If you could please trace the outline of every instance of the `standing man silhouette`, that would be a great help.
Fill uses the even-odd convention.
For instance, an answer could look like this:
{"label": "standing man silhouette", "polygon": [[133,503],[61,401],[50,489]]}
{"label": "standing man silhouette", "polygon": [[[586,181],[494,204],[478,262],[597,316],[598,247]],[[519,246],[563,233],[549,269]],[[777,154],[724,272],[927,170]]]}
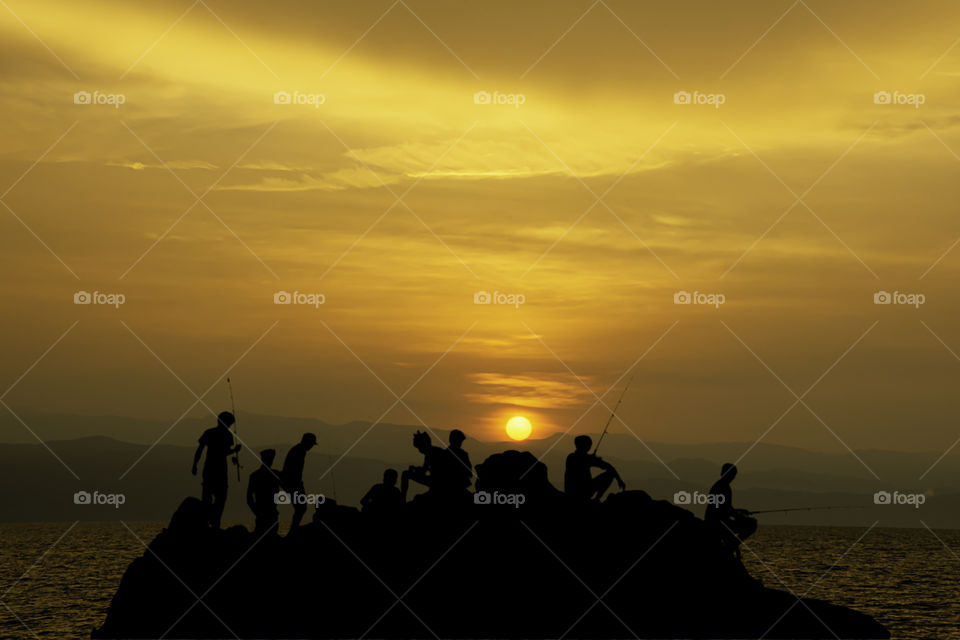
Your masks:
{"label": "standing man silhouette", "polygon": [[290,500],[294,510],[291,526],[291,531],[299,526],[307,509],[307,504],[303,479],[303,473],[305,462],[305,457],[308,451],[316,445],[317,439],[313,433],[304,433],[300,442],[292,447],[285,458],[281,475],[284,490],[290,494]]}
{"label": "standing man silhouette", "polygon": [[217,426],[205,430],[201,436],[193,459],[192,474],[197,476],[198,464],[205,448],[206,454],[202,475],[202,501],[207,505],[209,522],[212,527],[219,529],[225,505],[228,487],[228,473],[227,458],[241,449],[241,445],[235,445],[229,428],[236,422],[233,413],[225,411],[219,414]]}

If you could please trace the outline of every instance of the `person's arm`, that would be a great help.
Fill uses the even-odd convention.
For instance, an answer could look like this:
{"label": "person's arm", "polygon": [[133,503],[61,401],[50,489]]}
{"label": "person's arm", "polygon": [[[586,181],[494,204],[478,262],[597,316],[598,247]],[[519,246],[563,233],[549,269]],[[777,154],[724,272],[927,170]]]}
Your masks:
{"label": "person's arm", "polygon": [[201,440],[196,450],[193,461],[192,470],[192,475],[197,475],[198,465],[200,459],[204,448],[206,444]]}
{"label": "person's arm", "polygon": [[603,471],[613,471],[615,474],[615,470],[612,465],[598,456],[590,453],[589,462],[589,466],[592,468],[597,468]]}
{"label": "person's arm", "polygon": [[367,506],[368,502],[372,499],[371,497],[375,489],[371,488],[363,497],[360,501],[361,506],[363,507]]}
{"label": "person's arm", "polygon": [[625,490],[626,486],[625,482],[623,480],[616,469],[612,465],[608,463],[610,471],[614,474],[614,478],[616,481],[620,490]]}
{"label": "person's arm", "polygon": [[255,498],[255,494],[253,490],[253,483],[251,478],[248,482],[246,496],[246,500],[247,504],[251,510],[256,513],[257,509]]}

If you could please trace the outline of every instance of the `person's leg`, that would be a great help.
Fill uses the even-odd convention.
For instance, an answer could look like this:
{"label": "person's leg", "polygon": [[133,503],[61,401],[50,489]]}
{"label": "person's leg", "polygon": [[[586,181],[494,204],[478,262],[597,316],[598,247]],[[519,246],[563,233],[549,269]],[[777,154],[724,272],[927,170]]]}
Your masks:
{"label": "person's leg", "polygon": [[742,535],[741,520],[737,517],[732,517],[722,521],[725,535],[726,544],[733,553],[735,558],[741,560],[741,551],[740,546],[743,539]]}
{"label": "person's leg", "polygon": [[734,530],[739,541],[744,541],[756,532],[757,526],[757,520],[749,516],[743,515],[737,517],[734,523]]}
{"label": "person's leg", "polygon": [[608,470],[603,472],[595,477],[591,481],[591,490],[590,494],[592,499],[601,500],[603,496],[612,483],[615,477],[613,472]]}
{"label": "person's leg", "polygon": [[279,511],[275,509],[269,513],[266,524],[267,525],[267,529],[271,530],[275,535],[278,530],[279,526]]}
{"label": "person's leg", "polygon": [[212,491],[212,526],[218,530],[221,526],[221,519],[225,507],[227,491],[227,486],[223,486]]}
{"label": "person's leg", "polygon": [[265,510],[256,515],[255,534],[262,536],[266,535],[268,531],[277,529],[278,525],[279,513],[275,510],[269,511]]}
{"label": "person's leg", "polygon": [[301,523],[302,519],[306,512],[306,504],[298,504],[294,506],[294,511],[291,524],[291,529],[299,527]]}
{"label": "person's leg", "polygon": [[301,483],[291,494],[291,501],[294,511],[291,525],[291,529],[298,528],[307,509],[305,491],[304,487]]}
{"label": "person's leg", "polygon": [[208,483],[202,483],[202,497],[201,499],[205,507],[206,519],[207,524],[212,526],[213,520],[213,491],[211,487]]}

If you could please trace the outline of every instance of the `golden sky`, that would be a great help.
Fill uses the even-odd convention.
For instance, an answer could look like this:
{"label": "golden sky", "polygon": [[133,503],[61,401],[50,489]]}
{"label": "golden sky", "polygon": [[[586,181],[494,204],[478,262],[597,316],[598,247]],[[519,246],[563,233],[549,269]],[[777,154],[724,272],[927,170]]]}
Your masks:
{"label": "golden sky", "polygon": [[[510,414],[531,416],[535,433],[599,431],[608,411],[594,402],[629,369],[637,375],[614,428],[653,441],[767,441],[820,449],[881,448],[945,450],[960,434],[957,279],[960,69],[960,7],[946,3],[798,2],[470,2],[407,0],[347,3],[3,0],[0,4],[0,250],[3,402],[13,410],[176,418],[219,378],[229,370],[247,411],[345,422],[364,419],[464,429],[479,439],[498,439]],[[122,306],[73,304],[77,291],[123,294]],[[273,304],[277,291],[323,294],[323,305]],[[923,295],[923,305],[873,303],[878,291]],[[723,304],[674,304],[680,291],[722,295]],[[218,409],[228,400],[222,382],[204,400]],[[482,291],[501,294],[495,304],[474,304]]]}

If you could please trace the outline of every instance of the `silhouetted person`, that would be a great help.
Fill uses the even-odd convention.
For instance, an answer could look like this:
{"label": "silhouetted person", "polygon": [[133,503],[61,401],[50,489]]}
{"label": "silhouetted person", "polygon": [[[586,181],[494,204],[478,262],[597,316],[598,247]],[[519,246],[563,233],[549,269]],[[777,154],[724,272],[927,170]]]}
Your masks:
{"label": "silhouetted person", "polygon": [[435,497],[444,492],[444,486],[447,482],[445,470],[450,465],[444,464],[450,460],[449,455],[445,450],[433,445],[429,435],[425,432],[417,431],[413,437],[413,445],[425,457],[422,466],[411,466],[401,474],[401,495],[405,503],[411,479],[412,480],[429,488],[428,494],[435,490],[431,497]]}
{"label": "silhouetted person", "polygon": [[449,446],[446,451],[449,458],[448,463],[449,469],[445,470],[450,474],[450,481],[454,488],[458,486],[464,489],[468,489],[472,483],[473,475],[473,467],[468,453],[461,447],[466,438],[465,434],[460,429],[454,429],[449,436]]}
{"label": "silhouetted person", "polygon": [[228,471],[227,458],[241,449],[240,444],[235,447],[230,428],[236,420],[233,414],[225,411],[219,414],[217,426],[207,429],[201,436],[193,459],[192,474],[196,475],[199,461],[206,448],[206,455],[202,475],[202,500],[208,507],[210,524],[215,528],[220,528],[221,520],[225,505],[228,486]]}
{"label": "silhouetted person", "polygon": [[[564,478],[564,490],[567,495],[579,501],[600,500],[615,479],[621,490],[625,489],[625,484],[614,467],[609,463],[589,451],[593,443],[591,438],[586,435],[581,435],[574,439],[575,451],[567,456]],[[593,468],[602,469],[601,473],[594,477],[591,472]]]}
{"label": "silhouetted person", "polygon": [[280,472],[271,468],[277,452],[273,449],[266,449],[260,452],[261,466],[249,476],[246,498],[247,504],[255,516],[255,533],[261,534],[270,529],[276,529],[278,525],[279,514],[277,506],[277,500],[278,494],[281,490],[280,481]]}
{"label": "silhouetted person", "polygon": [[757,530],[757,520],[749,515],[749,511],[734,508],[733,504],[731,484],[738,472],[737,467],[731,463],[722,464],[720,479],[712,485],[704,516],[705,520],[717,527],[722,540],[733,552],[737,558],[741,558],[740,544]]}
{"label": "silhouetted person", "polygon": [[291,530],[298,527],[307,509],[305,490],[302,477],[305,463],[305,454],[317,444],[317,437],[311,433],[305,433],[302,437],[300,442],[292,447],[285,458],[281,476],[284,490],[290,494],[290,500],[294,510],[291,526]]}
{"label": "silhouetted person", "polygon": [[364,496],[361,500],[362,512],[377,515],[392,515],[397,513],[403,505],[403,498],[400,491],[397,487],[398,473],[395,469],[387,469],[383,475],[383,482],[374,485]]}

